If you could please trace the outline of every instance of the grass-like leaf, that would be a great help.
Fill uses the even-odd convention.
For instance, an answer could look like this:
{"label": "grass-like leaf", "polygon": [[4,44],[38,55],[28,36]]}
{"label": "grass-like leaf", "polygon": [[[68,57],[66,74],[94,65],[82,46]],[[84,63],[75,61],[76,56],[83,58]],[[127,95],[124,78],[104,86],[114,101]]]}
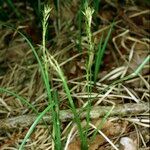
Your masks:
{"label": "grass-like leaf", "polygon": [[78,114],[74,103],[71,95],[70,90],[69,88],[63,72],[60,67],[58,63],[54,58],[54,57],[49,54],[49,58],[48,60],[52,67],[55,69],[59,76],[62,82],[64,90],[65,90],[67,98],[68,98],[69,103],[71,107],[70,108],[74,115],[74,119],[78,127],[78,129],[80,137],[81,142],[81,146],[83,150],[87,148],[87,145],[85,137],[83,131],[81,124],[81,121]]}
{"label": "grass-like leaf", "polygon": [[12,1],[13,0],[6,0],[6,1],[10,8],[14,11],[16,15],[19,19],[22,18],[22,17],[19,11],[14,5]]}
{"label": "grass-like leaf", "polygon": [[133,78],[140,74],[141,70],[144,68],[145,64],[150,63],[150,55],[148,55],[144,60],[138,67],[134,72],[129,75],[115,81],[109,86],[111,86],[122,82]]}
{"label": "grass-like leaf", "polygon": [[102,130],[101,129],[107,120],[107,119],[115,107],[115,105],[112,106],[112,107],[105,115],[102,119],[101,123],[99,124],[97,128],[93,134],[91,138],[91,140],[92,142],[95,138],[98,132],[98,130]]}
{"label": "grass-like leaf", "polygon": [[113,24],[112,24],[106,38],[104,42],[104,44],[102,44],[103,39],[103,35],[102,38],[99,43],[98,47],[98,51],[97,51],[95,64],[94,77],[94,82],[95,84],[97,79],[98,73],[100,70],[100,65],[102,64],[102,60],[104,55],[105,50],[107,46],[108,41],[111,34],[113,28]]}
{"label": "grass-like leaf", "polygon": [[54,136],[55,148],[56,149],[62,150],[60,149],[62,149],[61,140],[61,132],[60,127],[59,112],[59,104],[57,91],[54,91],[53,93],[53,97],[55,105],[54,111],[55,111],[53,118],[54,118],[53,121]]}
{"label": "grass-like leaf", "polygon": [[26,99],[22,97],[17,94],[16,93],[4,88],[0,88],[0,93],[6,93],[15,97],[23,103],[21,104],[24,104],[28,106],[30,108],[36,113],[38,114],[38,112],[34,106],[27,101],[29,100],[26,100]]}
{"label": "grass-like leaf", "polygon": [[21,144],[19,148],[19,150],[23,150],[23,148],[28,138],[29,138],[36,126],[45,114],[52,108],[54,104],[49,105],[42,113],[41,112],[30,128],[27,133]]}

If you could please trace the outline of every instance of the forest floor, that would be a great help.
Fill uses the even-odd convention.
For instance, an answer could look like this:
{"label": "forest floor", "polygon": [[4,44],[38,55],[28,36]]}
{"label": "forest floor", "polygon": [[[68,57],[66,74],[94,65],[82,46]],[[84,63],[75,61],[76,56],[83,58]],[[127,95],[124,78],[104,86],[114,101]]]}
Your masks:
{"label": "forest floor", "polygon": [[[75,0],[60,3],[59,9],[56,13],[54,4],[51,4],[52,9],[50,13],[50,18],[48,22],[48,32],[46,46],[48,52],[57,62],[59,66],[57,69],[49,64],[47,69],[50,80],[51,91],[55,91],[58,98],[58,107],[60,123],[60,130],[62,149],[69,150],[81,150],[81,141],[78,132],[73,113],[62,81],[57,70],[61,69],[64,74],[73,101],[81,121],[82,128],[87,134],[88,150],[109,150],[113,149],[124,150],[148,150],[150,147],[150,136],[149,132],[150,122],[149,106],[150,94],[150,75],[149,77],[150,69],[149,60],[144,64],[149,57],[150,47],[150,16],[149,3],[139,2],[122,3],[103,0],[99,3],[100,7],[93,16],[91,24],[91,38],[93,49],[91,68],[92,75],[91,80],[88,80],[87,73],[87,64],[89,56],[88,50],[90,46],[89,38],[86,33],[86,22],[83,8],[81,17],[82,21],[78,21],[78,15],[81,4]],[[48,99],[44,84],[41,75],[41,71],[37,60],[29,44],[17,31],[20,31],[26,34],[32,41],[34,47],[40,59],[44,59],[41,49],[42,37],[42,31],[33,9],[30,4],[24,7],[24,2],[17,3],[13,4],[18,8],[24,19],[20,21],[15,16],[14,12],[9,12],[11,17],[4,23],[14,26],[16,30],[0,25],[0,150],[17,150],[36,119],[38,115],[30,108],[30,104],[35,108],[38,113],[43,112],[48,105]],[[46,122],[41,121],[35,126],[32,133],[28,138],[24,146],[25,150],[46,150],[57,149],[51,135],[55,135],[52,124],[53,122],[51,113],[46,113],[42,119]],[[101,40],[103,46],[107,38],[109,30],[111,32],[100,63],[97,76],[94,78],[94,74],[97,56],[98,47]],[[87,110],[85,108],[88,103],[90,99],[90,108],[89,123],[86,114]],[[86,131],[86,124],[88,121],[89,127]],[[86,89],[90,86],[90,92]],[[92,3],[88,5],[92,8]],[[7,9],[7,5],[2,7]]]}

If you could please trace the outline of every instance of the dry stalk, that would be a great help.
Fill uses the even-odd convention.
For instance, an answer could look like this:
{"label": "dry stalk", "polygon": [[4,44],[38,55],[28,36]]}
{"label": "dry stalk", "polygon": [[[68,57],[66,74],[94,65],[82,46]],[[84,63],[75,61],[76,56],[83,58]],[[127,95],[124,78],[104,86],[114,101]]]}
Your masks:
{"label": "dry stalk", "polygon": [[[149,107],[149,103],[133,103],[135,104],[127,103],[129,104],[120,105],[116,105],[116,107],[111,111],[110,116],[117,116],[121,117],[126,116],[132,116],[136,115],[140,113],[149,112],[150,108]],[[25,127],[29,126],[34,122],[37,117],[37,115],[35,114],[26,114],[28,115],[23,115],[9,118],[1,119],[0,120],[0,129],[5,129],[5,130],[14,128]],[[93,106],[90,112],[90,118],[93,119],[97,118],[102,117],[113,107],[111,106]],[[60,113],[60,118],[61,122],[66,122],[71,120],[75,117],[74,116],[71,110],[61,110]],[[43,117],[44,121],[48,122],[46,123],[51,123],[52,119],[52,118],[50,114],[47,114],[47,115]],[[86,110],[82,111],[82,112],[81,111],[81,109],[77,109],[78,114],[80,111],[81,113],[80,116],[80,119],[84,119],[86,116]],[[38,123],[41,124],[42,122],[42,121]]]}

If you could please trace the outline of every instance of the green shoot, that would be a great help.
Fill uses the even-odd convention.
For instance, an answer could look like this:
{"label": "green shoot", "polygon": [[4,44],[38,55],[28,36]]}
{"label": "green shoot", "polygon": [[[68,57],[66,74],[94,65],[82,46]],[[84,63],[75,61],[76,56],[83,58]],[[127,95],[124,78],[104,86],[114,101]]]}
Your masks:
{"label": "green shoot", "polygon": [[81,47],[82,39],[82,25],[83,17],[83,13],[82,13],[84,9],[84,5],[86,1],[87,3],[87,0],[81,0],[80,9],[79,7],[78,16],[78,27],[79,31],[78,40],[78,44],[77,42],[78,46],[77,44],[79,51],[80,52],[82,52],[82,45]]}
{"label": "green shoot", "polygon": [[101,129],[107,120],[107,119],[111,113],[112,111],[115,107],[115,105],[113,105],[111,109],[107,112],[105,116],[103,117],[101,122],[93,134],[91,138],[91,142],[92,141],[95,139],[96,135],[98,132],[98,130],[102,130]]}
{"label": "green shoot", "polygon": [[55,145],[55,149],[61,150],[62,149],[61,142],[61,136],[60,127],[59,112],[59,104],[57,91],[54,91],[53,96],[54,101],[55,105],[54,112],[55,110],[53,122],[53,127],[54,131],[53,129],[54,135],[53,137],[56,139],[54,139]]}
{"label": "green shoot", "polygon": [[30,128],[27,133],[21,144],[19,148],[19,150],[23,150],[23,148],[28,138],[29,138],[36,126],[42,118],[53,106],[53,104],[50,105],[41,113],[39,115]]}
{"label": "green shoot", "polygon": [[148,55],[145,59],[141,64],[142,65],[138,65],[140,66],[131,74],[127,76],[117,80],[113,82],[110,86],[117,84],[122,82],[133,78],[137,76],[137,74],[138,76],[141,70],[142,70],[145,65],[145,64],[150,62],[150,55]]}
{"label": "green shoot", "polygon": [[56,25],[57,23],[56,27],[57,25],[57,31],[56,29],[57,33],[58,34],[59,34],[60,28],[60,1],[58,0],[54,0],[54,3],[56,11],[57,18]]}
{"label": "green shoot", "polygon": [[[61,149],[61,137],[59,121],[59,111],[58,113],[59,108],[58,103],[58,99],[57,95],[55,91],[53,93],[53,100],[52,98],[52,94],[50,90],[52,88],[50,88],[48,71],[49,67],[48,60],[48,52],[46,50],[46,35],[48,23],[48,17],[49,19],[51,9],[50,9],[49,5],[46,5],[44,8],[43,16],[43,20],[42,24],[43,28],[43,37],[42,35],[43,39],[42,41],[43,53],[43,58],[44,68],[45,76],[47,81],[45,85],[46,85],[47,92],[49,101],[49,105],[54,104],[55,104],[53,108],[52,106],[52,115],[53,129],[55,148],[57,149]],[[57,108],[57,112],[56,110]]]}
{"label": "green shoot", "polygon": [[93,3],[94,3],[93,5],[96,15],[98,13],[99,5],[99,4],[101,0],[94,0]]}
{"label": "green shoot", "polygon": [[102,63],[102,61],[106,47],[110,36],[112,31],[113,25],[112,23],[112,26],[111,26],[106,38],[103,45],[102,46],[103,36],[102,37],[100,41],[98,46],[98,50],[96,56],[95,66],[94,75],[94,82],[95,84],[97,79],[98,73],[100,70],[100,66]]}

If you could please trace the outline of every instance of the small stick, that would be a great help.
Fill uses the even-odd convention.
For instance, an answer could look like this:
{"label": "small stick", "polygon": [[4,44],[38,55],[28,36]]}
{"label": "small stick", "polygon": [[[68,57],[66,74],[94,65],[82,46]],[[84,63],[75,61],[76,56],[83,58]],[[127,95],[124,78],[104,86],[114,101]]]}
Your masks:
{"label": "small stick", "polygon": [[[126,116],[132,116],[137,115],[140,113],[149,112],[150,108],[149,107],[149,103],[126,103],[128,104],[120,105],[116,105],[114,109],[111,111],[110,116],[117,116],[121,117]],[[23,115],[9,118],[1,119],[0,120],[0,129],[5,129],[5,130],[14,128],[25,127],[32,125],[32,123],[36,120],[37,116],[36,114],[26,114],[28,115]],[[93,119],[99,118],[104,116],[107,112],[109,112],[112,107],[113,106],[93,106],[90,112],[90,118]],[[59,114],[61,123],[62,122],[66,122],[71,120],[74,119],[74,116],[71,110],[67,109],[69,110],[60,110],[60,114]],[[43,120],[47,122],[48,124],[51,123],[52,119],[52,115],[48,114],[43,117]],[[80,110],[83,110],[79,108],[77,111],[78,113],[81,112],[79,116],[81,118],[79,119],[84,119],[86,116],[86,110],[82,111]],[[40,124],[42,123],[42,119],[39,123]]]}

